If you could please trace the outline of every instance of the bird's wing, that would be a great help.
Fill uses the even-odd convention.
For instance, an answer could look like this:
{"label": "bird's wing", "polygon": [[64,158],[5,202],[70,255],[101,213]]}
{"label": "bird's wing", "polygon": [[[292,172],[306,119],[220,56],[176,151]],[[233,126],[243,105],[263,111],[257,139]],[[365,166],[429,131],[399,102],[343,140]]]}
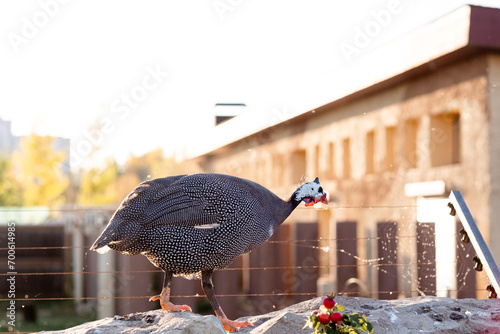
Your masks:
{"label": "bird's wing", "polygon": [[143,215],[143,225],[147,226],[164,225],[175,225],[192,226],[200,228],[209,228],[218,226],[220,219],[220,215],[213,210],[207,209],[211,206],[202,198],[193,198],[183,189],[182,184],[174,184],[158,191],[149,201]]}

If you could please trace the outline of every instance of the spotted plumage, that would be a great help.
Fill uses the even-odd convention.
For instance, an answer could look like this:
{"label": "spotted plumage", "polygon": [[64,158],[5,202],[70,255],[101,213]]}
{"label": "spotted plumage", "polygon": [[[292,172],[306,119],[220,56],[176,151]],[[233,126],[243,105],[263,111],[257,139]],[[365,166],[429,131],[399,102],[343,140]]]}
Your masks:
{"label": "spotted plumage", "polygon": [[181,275],[191,278],[202,278],[203,286],[216,313],[227,328],[238,327],[237,323],[229,321],[224,315],[213,293],[211,282],[211,277],[213,270],[224,268],[240,255],[250,251],[255,247],[265,242],[298,205],[303,200],[308,206],[318,202],[327,203],[326,196],[317,179],[298,188],[288,201],[284,201],[268,190],[255,182],[223,174],[196,174],[167,177],[143,182],[125,198],[98,239],[94,243],[90,249],[102,252],[112,249],[128,255],[143,254],[156,266],[166,272],[164,290],[160,296],[154,297],[161,300],[163,309],[178,311],[168,300],[171,275]]}

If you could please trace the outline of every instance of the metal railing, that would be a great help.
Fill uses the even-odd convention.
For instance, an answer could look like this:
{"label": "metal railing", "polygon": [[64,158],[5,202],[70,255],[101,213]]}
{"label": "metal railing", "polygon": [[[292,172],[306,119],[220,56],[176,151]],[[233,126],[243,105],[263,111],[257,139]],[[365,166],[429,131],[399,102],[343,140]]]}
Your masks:
{"label": "metal railing", "polygon": [[500,291],[500,270],[496,264],[494,259],[477,225],[468,208],[462,195],[459,191],[451,191],[449,198],[450,215],[454,216],[457,214],[464,228],[460,233],[462,242],[468,243],[472,244],[477,255],[473,258],[474,264],[474,269],[481,271],[484,269],[491,283],[487,288],[489,292],[489,298],[497,298],[497,291]]}

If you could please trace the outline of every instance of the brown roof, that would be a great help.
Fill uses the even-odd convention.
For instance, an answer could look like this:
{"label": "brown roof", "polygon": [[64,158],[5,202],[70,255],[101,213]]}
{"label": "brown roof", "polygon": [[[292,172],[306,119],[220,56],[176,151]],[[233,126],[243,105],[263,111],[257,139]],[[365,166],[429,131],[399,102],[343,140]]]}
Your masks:
{"label": "brown roof", "polygon": [[298,117],[306,117],[311,114],[361,96],[372,93],[410,79],[418,75],[438,69],[446,64],[484,52],[500,52],[500,9],[466,5],[434,21],[411,32],[341,68],[312,84],[308,84],[300,94],[308,96],[307,101],[294,103],[293,98],[299,94],[291,93],[290,95],[294,108],[280,113],[279,117],[268,112],[250,111],[226,122],[203,135],[211,139],[187,149],[187,159],[204,155],[276,125]]}

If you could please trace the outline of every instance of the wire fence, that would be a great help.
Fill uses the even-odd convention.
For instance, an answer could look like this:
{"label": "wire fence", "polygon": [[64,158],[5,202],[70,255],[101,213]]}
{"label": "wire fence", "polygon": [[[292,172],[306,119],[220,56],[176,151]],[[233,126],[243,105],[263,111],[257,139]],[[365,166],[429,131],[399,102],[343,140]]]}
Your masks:
{"label": "wire fence", "polygon": [[[238,261],[223,270],[232,279],[241,281],[243,276],[258,280],[260,284],[242,287],[240,281],[237,290],[216,288],[217,297],[224,298],[253,300],[262,298],[289,303],[325,295],[317,282],[323,276],[339,280],[338,275],[347,272],[354,273],[348,278],[356,279],[351,286],[344,285],[349,279],[336,283],[335,293],[345,296],[367,296],[374,299],[384,295],[388,299],[421,295],[476,296],[484,291],[476,283],[472,257],[474,250],[469,249],[460,241],[462,236],[455,227],[447,234],[455,240],[454,258],[446,260],[421,255],[432,249],[434,254],[438,248],[436,231],[430,230],[430,236],[417,233],[418,229],[408,230],[398,224],[416,224],[416,206],[403,205],[365,206],[340,206],[330,205],[325,209],[312,209],[317,212],[332,210],[342,213],[336,218],[340,221],[352,222],[352,212],[401,211],[387,218],[382,214],[372,221],[384,223],[395,222],[396,231],[387,230],[377,233],[376,223],[372,232],[338,237],[314,237],[296,228],[282,231],[278,238],[272,238],[251,253],[245,262]],[[132,285],[135,276],[141,277],[162,276],[162,271],[158,269],[135,269],[129,265],[102,270],[94,262],[102,256],[89,251],[90,245],[97,235],[85,235],[82,243],[76,246],[69,236],[75,231],[68,229],[63,243],[55,246],[46,240],[33,246],[29,244],[16,245],[15,250],[19,256],[18,260],[20,264],[24,257],[42,258],[46,252],[56,251],[65,263],[61,270],[30,270],[27,266],[14,272],[19,281],[45,277],[49,279],[59,277],[70,282],[77,277],[82,277],[85,284],[98,281],[100,276],[124,278],[115,289],[122,289],[120,293],[101,294],[93,283],[93,293],[84,289],[83,295],[67,291],[62,295],[51,296],[39,291],[32,291],[12,298],[6,294],[0,295],[0,303],[15,301],[20,303],[53,302],[95,303],[102,301],[149,300],[149,291],[140,291],[136,294],[121,288],[127,284]],[[86,216],[91,215],[90,222],[97,216],[109,217],[113,210],[103,209],[72,209],[49,210],[52,214],[61,215],[64,224],[77,218],[89,222]],[[454,284],[443,289],[435,283],[439,280],[437,267],[455,268]],[[171,298],[194,298],[199,300],[205,297],[203,293],[181,289],[179,293],[172,293]],[[83,266],[71,268],[73,254],[84,255]],[[5,267],[0,274],[0,280],[6,280],[14,274]],[[393,280],[395,284],[390,290],[379,283],[384,280]],[[1,242],[0,253],[7,255],[12,248]],[[0,213],[26,211],[20,208],[0,209]],[[270,289],[264,285],[274,279],[282,281]],[[298,208],[299,212],[311,211],[311,208]],[[278,254],[278,259],[270,259],[270,254]],[[341,255],[348,259],[347,263],[340,261]],[[97,228],[93,233],[100,233],[103,228]],[[344,245],[355,245],[350,250]],[[365,252],[358,252],[357,248],[363,248]],[[434,283],[422,284],[431,279]],[[161,286],[157,278],[156,288]],[[320,235],[318,228],[313,234]]]}
{"label": "wire fence", "polygon": [[[222,270],[227,271],[254,271],[312,269],[338,269],[354,267],[369,267],[377,270],[381,268],[392,266],[400,267],[415,266],[419,265],[424,266],[437,266],[441,264],[451,262],[457,265],[461,264],[466,265],[471,265],[470,259],[458,259],[455,261],[415,261],[400,263],[375,263],[380,259],[357,259],[361,263],[340,265],[303,265],[281,266],[245,267],[229,267]],[[323,238],[317,239],[289,240],[290,241],[281,240],[267,241],[267,244],[286,245],[297,245],[300,247],[315,248],[317,249],[322,247],[307,245],[299,245],[305,243],[316,243],[323,242],[336,243],[342,241],[368,241],[391,240],[417,239],[418,235],[406,235],[395,237],[374,237],[327,239]],[[73,271],[51,272],[16,272],[16,276],[34,276],[83,275],[116,274],[161,273],[164,271],[158,269],[151,269],[149,270],[114,270],[92,271]],[[49,298],[20,298],[14,299],[19,301],[52,300],[85,300],[108,299],[145,298],[150,298],[146,296],[116,296],[112,297],[83,297],[77,298],[73,297]],[[54,246],[32,247],[19,247],[15,250],[20,250],[38,252],[46,250],[58,250],[71,251],[75,249],[89,251],[90,245],[83,246]],[[243,297],[258,296],[270,296],[275,294],[242,293],[238,294],[234,294],[218,295],[221,297],[230,297],[239,296]],[[375,290],[370,293],[375,294],[380,292],[397,294],[405,292],[423,293],[419,290],[410,291],[406,290],[382,291]],[[304,296],[313,296],[320,295],[316,292],[300,293],[289,292],[277,294],[293,296],[297,295]],[[204,297],[197,294],[191,295],[174,295],[171,297]],[[358,292],[339,292],[339,294],[350,295],[358,294]],[[12,276],[12,274],[4,271],[0,276]],[[9,247],[0,247],[0,251],[8,251]],[[469,288],[468,291],[478,291],[481,289]],[[465,291],[461,288],[447,291]],[[9,301],[9,298],[0,298],[0,301]],[[457,239],[460,238],[460,234],[453,234]],[[333,251],[338,251],[338,249],[333,249]]]}

